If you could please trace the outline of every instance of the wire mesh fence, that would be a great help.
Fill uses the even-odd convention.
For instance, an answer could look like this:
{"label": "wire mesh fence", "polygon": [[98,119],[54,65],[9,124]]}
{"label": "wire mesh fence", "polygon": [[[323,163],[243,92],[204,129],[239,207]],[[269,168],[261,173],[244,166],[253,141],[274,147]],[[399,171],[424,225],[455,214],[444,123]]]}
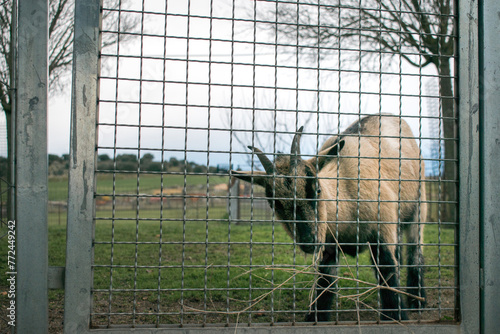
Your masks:
{"label": "wire mesh fence", "polygon": [[304,321],[373,322],[388,320],[434,321],[457,320],[457,249],[456,146],[453,53],[455,15],[451,7],[442,6],[440,11],[426,2],[332,1],[216,1],[103,1],[103,17],[97,148],[91,325],[98,328],[119,325],[179,326],[240,323],[245,324],[299,323]]}

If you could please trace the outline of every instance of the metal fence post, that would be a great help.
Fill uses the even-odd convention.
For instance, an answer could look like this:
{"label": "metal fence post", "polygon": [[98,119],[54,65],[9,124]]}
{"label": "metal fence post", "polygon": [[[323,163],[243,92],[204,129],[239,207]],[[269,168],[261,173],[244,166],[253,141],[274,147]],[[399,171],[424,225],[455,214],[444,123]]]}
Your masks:
{"label": "metal fence post", "polygon": [[458,35],[459,70],[458,94],[460,98],[459,105],[459,155],[460,159],[459,164],[460,195],[459,202],[460,211],[459,218],[459,225],[460,245],[468,245],[459,249],[460,302],[461,325],[463,333],[478,333],[480,328],[479,281],[479,253],[480,249],[479,240],[479,135],[479,85],[478,62],[478,4],[471,1],[460,1],[458,11],[460,20]]}
{"label": "metal fence post", "polygon": [[480,13],[480,49],[479,79],[480,83],[481,149],[481,226],[482,232],[481,239],[482,297],[481,333],[495,333],[500,326],[500,320],[498,313],[500,294],[500,264],[498,254],[500,254],[500,209],[498,205],[498,196],[500,192],[500,135],[500,83],[499,79],[500,67],[500,41],[498,37],[500,33],[500,3],[496,1],[484,1]]}
{"label": "metal fence post", "polygon": [[48,291],[47,283],[48,261],[48,228],[47,205],[48,200],[47,139],[48,41],[48,1],[24,0],[18,2],[18,50],[17,77],[16,154],[17,159],[16,178],[17,260],[17,315],[16,328],[18,333],[48,333]]}
{"label": "metal fence post", "polygon": [[[65,310],[64,333],[80,333],[85,332],[89,329],[91,298],[90,290],[92,279],[91,266],[92,250],[93,206],[94,183],[93,179],[95,156],[95,126],[97,107],[98,56],[100,45],[99,25],[100,19],[100,0],[84,1],[75,2],[75,26],[73,66],[72,102],[68,207],[67,236],[67,249],[65,283]],[[84,134],[88,140],[77,140],[77,134]]]}

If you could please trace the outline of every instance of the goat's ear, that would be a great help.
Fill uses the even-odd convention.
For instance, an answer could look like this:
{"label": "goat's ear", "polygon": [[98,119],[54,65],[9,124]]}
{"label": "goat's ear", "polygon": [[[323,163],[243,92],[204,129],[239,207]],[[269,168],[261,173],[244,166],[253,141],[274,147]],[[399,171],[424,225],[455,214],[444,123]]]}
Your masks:
{"label": "goat's ear", "polygon": [[252,172],[248,171],[236,171],[232,170],[231,172],[232,176],[233,176],[237,178],[250,183],[253,178],[253,183],[257,184],[261,186],[265,187],[267,182],[267,172],[257,171]]}
{"label": "goat's ear", "polygon": [[344,146],[345,142],[344,140],[339,140],[341,141],[336,142],[331,146],[323,150],[318,153],[318,170],[321,170],[326,163],[332,158],[338,156],[340,151],[341,151]]}

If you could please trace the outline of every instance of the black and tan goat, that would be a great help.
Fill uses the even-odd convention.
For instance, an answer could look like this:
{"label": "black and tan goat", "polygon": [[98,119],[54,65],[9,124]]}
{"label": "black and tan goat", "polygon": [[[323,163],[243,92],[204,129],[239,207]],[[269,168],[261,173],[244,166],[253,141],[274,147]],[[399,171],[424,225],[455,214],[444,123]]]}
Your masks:
{"label": "black and tan goat", "polygon": [[379,280],[383,320],[403,320],[408,319],[404,303],[394,288],[398,288],[398,263],[402,230],[406,235],[408,276],[407,283],[407,293],[422,298],[418,299],[408,296],[409,308],[422,307],[425,296],[423,278],[423,256],[421,246],[423,242],[423,230],[427,212],[425,199],[424,164],[410,128],[404,120],[390,115],[365,117],[354,123],[339,136],[330,137],[324,144],[316,157],[306,160],[301,158],[300,147],[301,127],[293,139],[290,154],[277,155],[273,164],[258,148],[249,147],[258,157],[266,172],[232,172],[234,177],[263,186],[271,206],[289,234],[305,253],[322,252],[316,293],[318,297],[313,309],[306,317],[306,321],[328,321],[334,294],[332,285],[340,252],[354,256],[359,252],[370,247],[376,263],[375,273]]}

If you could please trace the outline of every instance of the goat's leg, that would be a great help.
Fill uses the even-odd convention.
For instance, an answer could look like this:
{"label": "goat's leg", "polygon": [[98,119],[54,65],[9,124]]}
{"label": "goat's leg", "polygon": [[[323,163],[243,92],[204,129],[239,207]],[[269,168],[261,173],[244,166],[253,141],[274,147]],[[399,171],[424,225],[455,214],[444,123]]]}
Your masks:
{"label": "goat's leg", "polygon": [[[410,308],[417,309],[424,307],[426,298],[424,280],[424,259],[422,249],[423,240],[424,224],[416,223],[425,220],[427,213],[427,207],[426,203],[421,203],[420,207],[416,207],[413,222],[406,231],[408,244],[407,249],[407,257],[408,271],[407,284],[408,290],[406,291],[412,295],[424,298],[424,301],[408,296],[408,303]],[[425,202],[425,193],[423,199]]]}
{"label": "goat's leg", "polygon": [[316,290],[316,302],[311,307],[311,312],[306,317],[306,322],[314,322],[329,321],[331,308],[334,297],[334,287],[331,286],[335,279],[331,276],[335,276],[337,271],[336,266],[337,262],[336,257],[336,247],[331,247],[326,248],[323,252],[323,256],[320,264],[318,268],[320,275],[319,274]]}
{"label": "goat's leg", "polygon": [[[395,254],[396,249],[394,245],[390,246],[373,244],[371,247],[377,266],[375,269],[376,275],[381,286],[386,286],[398,289],[398,283],[397,262]],[[380,293],[382,308],[381,320],[389,321],[392,320],[406,320],[408,319],[403,301],[400,294],[385,288],[381,288]]]}
{"label": "goat's leg", "polygon": [[408,267],[407,288],[408,286],[407,292],[412,295],[424,298],[424,301],[419,300],[409,296],[408,297],[409,308],[419,309],[425,306],[425,300],[426,296],[424,286],[424,258],[422,252],[422,248],[420,244],[421,241],[416,238],[410,239],[410,237],[408,241],[410,245],[407,246]]}
{"label": "goat's leg", "polygon": [[423,271],[424,259],[421,250],[421,246],[408,246],[408,272],[407,285],[408,287],[407,292],[412,295],[420,297],[424,299],[423,301],[412,297],[413,296],[408,296],[408,302],[410,308],[418,309],[425,306],[425,300],[426,296],[424,286],[424,269]]}

